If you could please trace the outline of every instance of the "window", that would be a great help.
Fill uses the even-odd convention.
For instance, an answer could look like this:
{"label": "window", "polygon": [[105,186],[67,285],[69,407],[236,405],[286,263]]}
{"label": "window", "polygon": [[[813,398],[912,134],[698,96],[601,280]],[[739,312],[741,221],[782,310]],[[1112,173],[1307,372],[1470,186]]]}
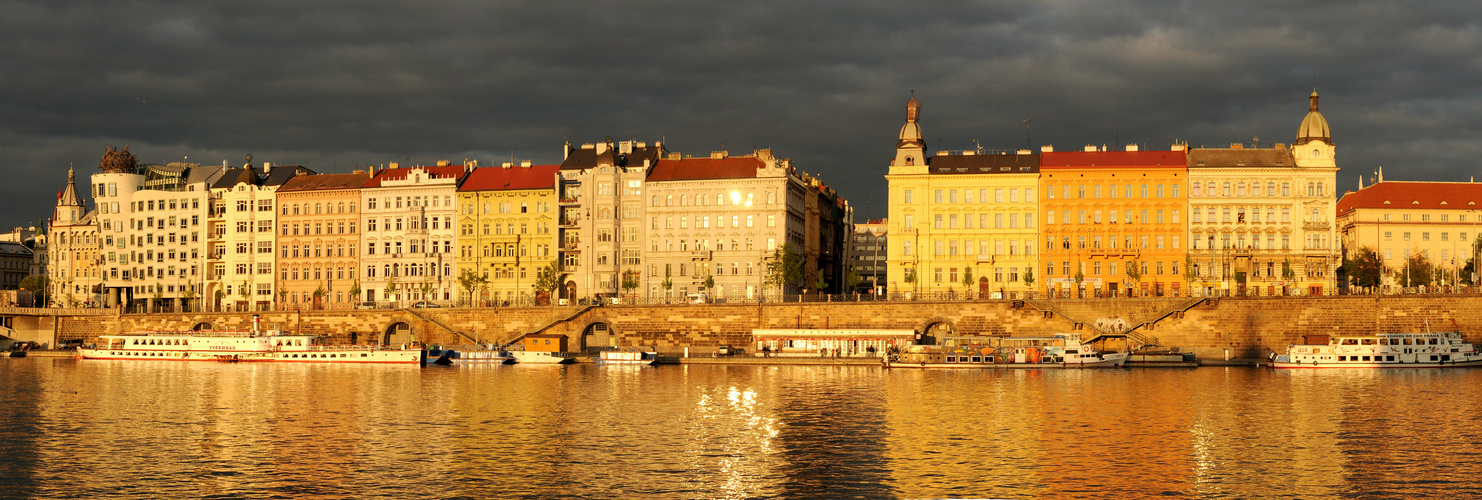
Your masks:
{"label": "window", "polygon": [[903,203],[913,203],[913,190],[909,189],[905,189],[903,192]]}

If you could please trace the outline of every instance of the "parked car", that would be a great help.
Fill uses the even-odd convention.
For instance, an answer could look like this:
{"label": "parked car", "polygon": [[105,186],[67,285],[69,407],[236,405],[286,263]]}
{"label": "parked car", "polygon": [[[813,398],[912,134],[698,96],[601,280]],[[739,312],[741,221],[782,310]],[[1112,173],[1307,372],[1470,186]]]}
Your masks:
{"label": "parked car", "polygon": [[744,355],[744,349],[739,348],[729,345],[722,345],[717,348],[717,352],[713,355],[716,357],[735,356]]}
{"label": "parked car", "polygon": [[438,304],[426,301],[420,301],[413,304],[412,305],[413,308],[437,308],[442,307]]}
{"label": "parked car", "polygon": [[377,307],[376,303],[372,301],[365,301],[356,303],[355,308],[358,309],[376,309]]}

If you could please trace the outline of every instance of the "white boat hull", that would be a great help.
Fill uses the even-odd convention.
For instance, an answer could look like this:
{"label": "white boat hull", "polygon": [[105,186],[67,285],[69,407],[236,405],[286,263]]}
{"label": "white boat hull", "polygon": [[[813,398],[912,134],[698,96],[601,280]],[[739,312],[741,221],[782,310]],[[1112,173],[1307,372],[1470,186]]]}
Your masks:
{"label": "white boat hull", "polygon": [[1050,363],[927,363],[892,362],[887,359],[884,363],[885,368],[971,369],[1080,369],[1103,368],[1116,368],[1124,365],[1128,357],[1128,353],[1105,353],[1103,358],[1097,361]]}
{"label": "white boat hull", "polygon": [[555,353],[534,351],[511,351],[510,353],[516,363],[537,364],[563,364],[575,362],[572,358],[556,355]]}
{"label": "white boat hull", "polygon": [[109,349],[84,349],[77,350],[77,359],[104,360],[189,361],[264,362],[289,363],[393,364],[420,364],[423,358],[421,349],[387,349],[383,350],[363,349],[344,350],[322,349],[311,351],[248,351],[238,352],[153,349],[149,350]]}

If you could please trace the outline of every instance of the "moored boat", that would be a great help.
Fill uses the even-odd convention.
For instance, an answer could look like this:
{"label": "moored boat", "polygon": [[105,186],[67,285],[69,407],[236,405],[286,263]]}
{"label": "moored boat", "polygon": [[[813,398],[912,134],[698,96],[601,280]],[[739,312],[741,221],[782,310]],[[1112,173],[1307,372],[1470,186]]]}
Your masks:
{"label": "moored boat", "polygon": [[79,348],[75,356],[79,359],[118,360],[264,362],[295,363],[346,363],[419,364],[424,362],[424,352],[419,346],[333,345],[323,344],[324,337],[317,335],[296,335],[273,329],[258,331],[255,321],[252,331],[142,331],[100,336],[98,344]]}
{"label": "moored boat", "polygon": [[1383,333],[1370,335],[1306,336],[1303,344],[1289,345],[1285,354],[1271,353],[1267,366],[1274,368],[1286,369],[1303,368],[1445,368],[1482,366],[1482,356],[1473,345],[1465,342],[1460,332],[1403,333]]}
{"label": "moored boat", "polygon": [[1079,337],[1073,334],[1057,334],[1045,337],[948,337],[939,345],[912,345],[883,359],[886,368],[1105,368],[1122,366],[1128,358],[1128,352],[1100,353],[1090,346],[1082,344]]}
{"label": "moored boat", "polygon": [[593,362],[602,365],[652,365],[657,361],[658,353],[653,348],[643,347],[619,347],[609,350],[603,350]]}
{"label": "moored boat", "polygon": [[515,350],[508,353],[513,357],[515,363],[544,364],[564,364],[574,362],[574,359],[566,356],[559,352],[539,351],[523,351]]}

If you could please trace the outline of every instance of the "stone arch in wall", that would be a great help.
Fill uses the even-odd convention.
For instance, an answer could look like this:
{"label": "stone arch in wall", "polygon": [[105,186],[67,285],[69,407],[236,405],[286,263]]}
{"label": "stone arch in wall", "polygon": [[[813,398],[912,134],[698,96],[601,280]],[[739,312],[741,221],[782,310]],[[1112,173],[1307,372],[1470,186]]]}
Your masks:
{"label": "stone arch in wall", "polygon": [[590,348],[616,346],[619,335],[612,322],[608,319],[599,317],[589,320],[581,328],[581,335],[577,346],[584,352]]}
{"label": "stone arch in wall", "polygon": [[208,322],[200,322],[191,327],[191,331],[210,331],[214,329],[212,324]]}
{"label": "stone arch in wall", "polygon": [[944,317],[936,316],[919,323],[916,329],[917,344],[925,345],[936,344],[940,342],[943,337],[957,335],[958,333],[954,322]]}
{"label": "stone arch in wall", "polygon": [[397,345],[411,342],[414,336],[414,332],[411,326],[407,321],[395,320],[388,323],[382,330],[382,344],[387,345]]}

